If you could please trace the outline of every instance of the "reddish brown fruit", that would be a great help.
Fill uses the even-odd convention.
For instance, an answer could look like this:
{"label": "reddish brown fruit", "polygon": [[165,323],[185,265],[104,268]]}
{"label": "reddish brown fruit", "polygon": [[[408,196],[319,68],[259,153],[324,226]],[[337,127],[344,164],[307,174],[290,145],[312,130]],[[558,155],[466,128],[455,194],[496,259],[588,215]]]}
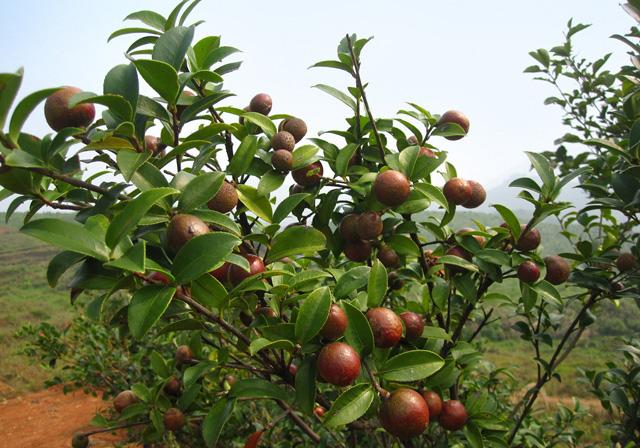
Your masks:
{"label": "reddish brown fruit", "polygon": [[388,268],[394,268],[398,267],[400,263],[400,259],[397,253],[394,249],[387,245],[381,247],[379,251],[377,257],[384,266]]}
{"label": "reddish brown fruit", "polygon": [[410,341],[416,340],[421,337],[425,325],[423,320],[421,316],[413,312],[407,311],[400,314],[399,316],[403,322],[405,327],[405,338]]}
{"label": "reddish brown fruit", "polygon": [[350,213],[352,214],[345,215],[342,220],[339,228],[340,234],[343,240],[347,242],[352,242],[359,241],[358,228],[359,215],[354,213]]}
{"label": "reddish brown fruit", "polygon": [[72,108],[69,108],[69,100],[76,94],[83,91],[75,87],[65,87],[55,92],[48,97],[45,103],[44,110],[46,121],[53,130],[58,131],[68,127],[72,127],[83,128],[89,126],[93,121],[95,117],[95,108],[93,104],[79,104]]}
{"label": "reddish brown fruit", "polygon": [[369,310],[366,315],[373,332],[375,345],[380,348],[389,348],[395,346],[399,342],[402,337],[402,333],[403,329],[401,320],[396,313],[389,309],[381,307],[377,307]]}
{"label": "reddish brown fruit", "polygon": [[224,180],[217,194],[208,201],[207,205],[209,209],[217,211],[221,213],[228,213],[236,207],[238,203],[238,194],[235,186],[231,183]]}
{"label": "reddish brown fruit", "polygon": [[446,198],[449,202],[458,205],[466,204],[465,203],[470,200],[472,192],[471,186],[466,180],[456,177],[454,177],[446,182],[443,188],[443,193]]}
{"label": "reddish brown fruit", "polygon": [[341,342],[333,342],[323,347],[318,356],[317,363],[317,367],[320,378],[328,383],[338,386],[346,386],[352,384],[358,377],[360,373],[360,357],[356,351],[349,345]]}
{"label": "reddish brown fruit", "polygon": [[181,393],[182,385],[180,380],[173,375],[165,384],[163,389],[166,394],[171,396],[178,397]]}
{"label": "reddish brown fruit", "polygon": [[235,385],[236,381],[236,377],[233,375],[227,375],[224,377],[224,381],[230,386],[231,386]]}
{"label": "reddish brown fruit", "polygon": [[557,255],[552,256],[544,257],[544,263],[545,263],[547,272],[546,273],[545,280],[555,285],[559,285],[567,281],[569,277],[571,269],[567,261],[563,258]]}
{"label": "reddish brown fruit", "polygon": [[430,148],[424,147],[420,147],[419,154],[421,156],[425,156],[430,158],[434,158],[437,156],[436,155]]}
{"label": "reddish brown fruit", "polygon": [[209,233],[209,229],[206,223],[196,216],[185,214],[176,214],[171,220],[168,227],[166,236],[168,247],[175,255],[188,241],[197,236]]}
{"label": "reddish brown fruit", "polygon": [[356,228],[360,239],[365,240],[369,240],[377,238],[383,232],[383,222],[380,216],[377,212],[370,211],[362,213],[359,217]]}
{"label": "reddish brown fruit", "polygon": [[293,135],[286,131],[280,131],[273,136],[271,140],[271,146],[274,150],[278,150],[283,149],[290,152],[294,149],[296,141]]}
{"label": "reddish brown fruit", "polygon": [[190,347],[186,345],[182,345],[177,347],[175,355],[175,360],[178,365],[191,363],[194,359],[194,354]]}
{"label": "reddish brown fruit", "polygon": [[471,180],[467,181],[471,188],[471,193],[470,197],[462,206],[466,208],[471,209],[479,207],[486,199],[486,192],[483,186],[478,182]]}
{"label": "reddish brown fruit", "polygon": [[185,424],[185,418],[183,413],[179,409],[175,408],[170,408],[165,411],[163,418],[164,425],[167,430],[172,432],[180,430]]}
{"label": "reddish brown fruit", "polygon": [[288,370],[290,375],[294,377],[296,376],[297,372],[297,366],[294,364],[290,364]]}
{"label": "reddish brown fruit", "polygon": [[167,285],[171,282],[170,278],[161,272],[154,271],[150,273],[148,278],[153,281],[161,283]]}
{"label": "reddish brown fruit", "polygon": [[327,320],[320,331],[320,335],[325,339],[334,340],[343,336],[348,324],[348,319],[346,314],[342,308],[336,304],[332,304],[329,313]]}
{"label": "reddish brown fruit", "polygon": [[293,158],[292,153],[287,150],[283,149],[278,149],[272,154],[271,162],[275,169],[285,173],[291,171],[293,163]]}
{"label": "reddish brown fruit", "polygon": [[277,315],[275,311],[270,307],[266,306],[262,306],[257,308],[255,314],[257,315],[261,315],[267,318],[275,318]]}
{"label": "reddish brown fruit", "polygon": [[232,265],[229,270],[229,276],[230,280],[233,285],[237,285],[238,284],[247,278],[265,271],[265,266],[263,260],[259,256],[253,255],[246,255],[245,257],[249,263],[249,271],[248,271],[241,267],[236,265]]}
{"label": "reddish brown fruit", "polygon": [[269,94],[264,93],[260,93],[253,97],[250,102],[249,107],[249,111],[259,113],[263,115],[268,115],[272,108],[272,99]]}
{"label": "reddish brown fruit", "polygon": [[253,433],[247,438],[247,439],[245,443],[244,448],[257,448],[260,440],[263,434],[263,431],[257,431]]}
{"label": "reddish brown fruit", "polygon": [[318,161],[311,164],[293,171],[292,176],[295,182],[300,185],[306,187],[319,185],[323,174],[323,168],[322,163]]}
{"label": "reddish brown fruit", "polygon": [[405,175],[398,171],[392,170],[387,170],[377,175],[372,188],[374,194],[377,200],[383,204],[392,207],[398,206],[406,201],[410,194],[410,184]]}
{"label": "reddish brown fruit", "polygon": [[417,137],[414,135],[412,135],[407,138],[407,143],[410,145],[417,146],[419,143]]}
{"label": "reddish brown fruit", "polygon": [[451,431],[455,431],[461,429],[465,424],[468,418],[467,412],[463,404],[457,400],[448,400],[443,403],[439,421],[440,425],[445,429]]}
{"label": "reddish brown fruit", "polygon": [[404,440],[420,435],[425,429],[429,422],[429,410],[422,396],[416,391],[406,388],[401,388],[394,391],[387,400],[383,401],[380,410],[379,417],[382,427],[390,433]]}
{"label": "reddish brown fruit", "polygon": [[620,272],[627,272],[632,270],[637,267],[637,261],[636,257],[632,254],[627,252],[620,254],[616,260],[616,266]]}
{"label": "reddish brown fruit", "polygon": [[285,120],[281,123],[282,129],[280,130],[286,131],[293,135],[296,143],[303,139],[307,132],[307,126],[305,122],[301,119],[293,117]]}
{"label": "reddish brown fruit", "polygon": [[326,411],[325,410],[322,406],[316,406],[314,409],[314,413],[318,418],[322,418],[324,415]]}
{"label": "reddish brown fruit", "polygon": [[528,283],[535,283],[539,279],[540,275],[540,270],[538,266],[534,262],[530,261],[525,261],[518,267],[517,274],[518,278],[523,282]]}
{"label": "reddish brown fruit", "polygon": [[[541,236],[539,230],[535,228],[531,228],[525,233],[521,233],[521,234],[515,246],[518,250],[523,251],[532,251],[536,249],[540,244],[541,240]],[[526,228],[526,225],[521,225],[521,229],[523,232]]]}
{"label": "reddish brown fruit", "polygon": [[219,282],[224,283],[228,280],[228,276],[231,265],[230,263],[224,261],[223,265],[216,269],[210,272],[210,276],[211,275],[219,281]]}
{"label": "reddish brown fruit", "polygon": [[[464,131],[466,136],[469,130],[469,126],[470,126],[468,118],[461,112],[456,110],[449,110],[442,115],[438,121],[438,125],[441,125],[450,123],[454,123],[460,126]],[[451,140],[459,140],[464,136],[448,136],[444,138]]]}
{"label": "reddish brown fruit", "polygon": [[126,390],[121,392],[114,398],[113,403],[114,408],[118,413],[122,413],[122,411],[133,404],[137,403],[138,399],[136,395],[130,390]]}
{"label": "reddish brown fruit", "polygon": [[441,397],[437,393],[433,391],[428,391],[426,390],[422,392],[422,396],[426,403],[429,409],[430,419],[435,420],[440,416],[442,409],[443,403]]}
{"label": "reddish brown fruit", "polygon": [[371,244],[367,241],[357,241],[348,243],[344,247],[344,253],[347,258],[352,261],[357,262],[362,262],[367,260],[371,255],[372,249]]}
{"label": "reddish brown fruit", "polygon": [[162,142],[161,138],[151,135],[146,135],[144,139],[145,148],[154,155],[158,155],[162,153],[166,146]]}

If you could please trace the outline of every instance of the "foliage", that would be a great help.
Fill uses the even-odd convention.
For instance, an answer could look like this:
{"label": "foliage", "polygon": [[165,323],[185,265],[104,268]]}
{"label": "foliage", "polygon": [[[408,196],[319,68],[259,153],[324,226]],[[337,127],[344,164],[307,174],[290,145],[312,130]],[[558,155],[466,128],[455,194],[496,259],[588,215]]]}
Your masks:
{"label": "foliage", "polygon": [[[233,95],[224,88],[224,78],[241,65],[226,59],[238,50],[221,44],[220,36],[194,37],[199,23],[184,25],[198,1],[183,0],[167,17],[143,10],[128,16],[146,27],[118,29],[110,38],[143,33],[126,52],[129,63],[116,66],[106,74],[103,93],[78,92],[58,112],[81,105],[93,120],[92,105],[104,106],[100,119],[86,127],[84,115],[76,124],[40,138],[21,132],[25,120],[39,103],[67,92],[56,88],[30,94],[16,105],[1,137],[0,197],[13,197],[8,216],[22,203],[30,202],[21,231],[62,250],[50,262],[46,278],[54,287],[66,271],[74,271],[69,290],[72,302],[85,301],[88,316],[111,327],[96,342],[104,345],[116,331],[133,369],[116,384],[127,389],[121,411],[95,417],[94,423],[108,428],[139,427],[138,437],[146,443],[177,443],[189,446],[214,446],[220,441],[240,441],[261,430],[277,433],[277,446],[322,445],[413,445],[379,429],[378,411],[391,392],[403,387],[434,390],[442,397],[463,402],[460,425],[429,425],[416,440],[422,446],[500,446],[527,444],[536,424],[530,414],[543,386],[558,376],[558,368],[594,320],[595,306],[606,300],[638,297],[637,266],[615,269],[616,252],[633,239],[630,225],[616,226],[589,216],[594,209],[615,225],[611,208],[636,221],[637,205],[616,179],[627,176],[636,141],[619,142],[611,167],[613,187],[597,195],[587,209],[578,212],[557,197],[576,177],[594,176],[591,165],[557,173],[549,159],[539,153],[526,153],[539,179],[520,178],[512,184],[524,189],[520,196],[535,208],[523,222],[509,207],[494,205],[505,224],[456,232],[451,224],[460,206],[472,208],[485,200],[483,186],[463,180],[431,138],[461,139],[469,130],[468,118],[453,110],[439,116],[412,102],[391,118],[374,118],[361,71],[361,53],[370,40],[348,34],[338,45],[336,58],[313,65],[344,72],[354,83],[345,92],[323,84],[314,86],[345,104],[350,112],[346,129],[330,130],[293,149],[290,159],[296,184],[282,200],[286,171],[270,165],[279,127],[300,143],[307,125],[287,114],[270,115],[271,97],[259,93],[246,108],[219,105]],[[531,357],[538,363],[534,386],[513,407],[509,388],[500,382],[509,372],[488,368],[475,340],[497,309],[516,317],[514,328],[531,347]],[[541,257],[536,227],[551,217],[560,218],[572,251],[551,259]],[[0,101],[0,125],[5,125],[23,75],[4,73]],[[564,432],[575,416],[566,410],[558,418],[556,431],[537,431],[534,436],[576,444],[581,434]],[[53,328],[43,327],[44,337],[36,342],[56,359],[69,353]],[[335,310],[349,321],[339,343],[331,343],[323,334]],[[74,211],[74,220],[35,217],[44,207]],[[408,323],[395,315],[408,311],[418,313],[418,335],[409,338]],[[519,278],[515,296],[496,292],[496,286],[511,278]],[[523,278],[519,268],[527,263],[543,274],[531,281]],[[139,93],[142,80],[156,93],[154,98]],[[161,141],[154,140],[150,128],[160,125]],[[536,58],[547,68],[551,63],[540,51]],[[585,229],[577,235],[570,226],[574,222]],[[95,337],[90,328],[79,340]],[[617,280],[626,282],[623,288],[612,287]],[[177,348],[171,357],[166,342]],[[557,287],[568,279],[572,288]]]}

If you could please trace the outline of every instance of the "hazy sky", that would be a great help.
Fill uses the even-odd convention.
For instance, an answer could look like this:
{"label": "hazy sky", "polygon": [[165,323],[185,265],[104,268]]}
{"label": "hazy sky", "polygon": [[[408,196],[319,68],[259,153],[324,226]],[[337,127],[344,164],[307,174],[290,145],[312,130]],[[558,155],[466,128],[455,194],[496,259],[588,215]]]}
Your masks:
{"label": "hazy sky", "polygon": [[[578,35],[576,48],[588,59],[616,51],[608,66],[613,68],[627,61],[623,45],[607,36],[625,32],[632,23],[615,0],[540,0],[533,2],[498,0],[483,2],[469,0],[447,1],[334,1],[312,2],[275,0],[267,2],[203,0],[192,14],[189,23],[201,18],[207,21],[198,27],[195,36],[222,35],[223,43],[241,49],[242,69],[227,76],[226,87],[239,95],[226,103],[243,107],[256,92],[269,92],[274,100],[273,113],[292,113],[305,119],[313,135],[321,130],[342,128],[347,110],[343,104],[311,86],[320,82],[343,88],[350,81],[346,73],[325,69],[306,69],[314,62],[335,57],[335,47],[347,31],[376,38],[367,46],[363,59],[363,78],[371,84],[368,93],[375,117],[391,117],[410,100],[437,114],[453,108],[463,110],[472,121],[469,136],[455,143],[436,137],[431,142],[448,151],[461,176],[479,180],[490,188],[529,169],[523,150],[550,150],[553,139],[562,134],[559,111],[541,103],[553,93],[549,85],[534,81],[521,71],[534,61],[526,54],[532,49],[560,44],[567,20],[573,16],[576,22],[593,23],[590,29]],[[71,84],[89,91],[101,92],[104,75],[114,65],[126,62],[123,53],[136,36],[122,36],[107,44],[107,36],[116,29],[137,24],[121,20],[130,12],[149,8],[167,15],[176,0],[112,0],[105,2],[70,0],[23,0],[4,3],[0,23],[0,39],[4,56],[0,62],[0,71],[7,72],[24,65],[25,77],[20,95],[46,87]],[[28,121],[26,130],[36,134],[50,133],[40,109]]]}

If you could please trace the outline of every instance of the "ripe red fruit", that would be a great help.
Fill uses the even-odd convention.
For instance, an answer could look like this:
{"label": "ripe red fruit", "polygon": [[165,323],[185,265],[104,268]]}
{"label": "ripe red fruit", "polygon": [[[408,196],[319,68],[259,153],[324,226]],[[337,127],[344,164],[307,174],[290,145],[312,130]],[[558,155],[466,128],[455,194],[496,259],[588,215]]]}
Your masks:
{"label": "ripe red fruit", "polygon": [[340,224],[339,230],[341,236],[344,241],[349,242],[359,241],[358,228],[359,214],[352,213],[344,216]]}
{"label": "ripe red fruit", "polygon": [[518,278],[523,282],[528,283],[535,283],[539,279],[540,275],[540,270],[538,266],[532,261],[527,261],[523,262],[518,268],[517,273]]}
{"label": "ripe red fruit", "polygon": [[396,313],[389,309],[381,307],[377,307],[369,310],[366,315],[373,333],[375,345],[380,348],[389,348],[395,346],[400,340],[402,336],[402,322]]}
{"label": "ripe red fruit", "polygon": [[567,281],[569,277],[571,269],[567,261],[563,258],[557,255],[552,256],[544,257],[544,263],[545,263],[547,272],[546,273],[545,280],[555,285],[561,284]]}
{"label": "ripe red fruit", "polygon": [[457,400],[448,400],[443,403],[439,421],[440,425],[446,430],[455,431],[461,429],[465,424],[468,417],[467,412],[463,404]]}
{"label": "ripe red fruit", "polygon": [[616,260],[616,266],[620,272],[627,272],[632,270],[637,267],[637,261],[636,257],[632,254],[627,252],[620,254]]}
{"label": "ripe red fruit", "polygon": [[394,268],[400,265],[400,259],[397,253],[394,249],[389,246],[384,245],[379,249],[377,257],[384,266],[388,268]]}
{"label": "ripe red fruit", "polygon": [[153,281],[168,285],[171,281],[168,276],[160,272],[154,271],[149,274],[148,278]]}
{"label": "ripe red fruit", "polygon": [[272,108],[272,99],[269,94],[264,93],[260,93],[253,97],[250,102],[249,107],[249,111],[259,113],[263,115],[268,115]]}
{"label": "ripe red fruit", "polygon": [[291,170],[293,163],[293,158],[292,153],[285,149],[278,149],[272,154],[271,161],[272,165],[278,170],[282,172],[288,172]]}
{"label": "ripe red fruit", "polygon": [[75,87],[65,87],[55,92],[48,97],[45,103],[44,110],[46,121],[53,130],[58,131],[68,127],[76,127],[83,128],[89,126],[93,121],[95,117],[95,108],[93,104],[79,104],[72,108],[69,107],[69,100],[76,94],[83,91]]}
{"label": "ripe red fruit", "polygon": [[320,335],[325,339],[334,340],[340,338],[344,333],[348,324],[348,319],[346,314],[342,308],[336,304],[332,304],[329,313],[327,320],[320,331]]}
{"label": "ripe red fruit", "polygon": [[436,155],[430,148],[424,147],[420,147],[419,154],[419,156],[425,156],[430,158],[434,158],[437,156]]}
{"label": "ripe red fruit", "polygon": [[137,396],[130,390],[126,390],[121,392],[114,398],[113,403],[114,409],[119,413],[120,413],[129,406],[138,402]]}
{"label": "ripe red fruit", "polygon": [[295,182],[300,185],[305,187],[318,185],[320,183],[323,173],[323,168],[322,163],[318,161],[311,164],[293,171],[292,176]]}
{"label": "ripe red fruit", "polygon": [[377,212],[370,211],[362,213],[359,217],[356,228],[359,236],[362,240],[369,240],[377,238],[381,234],[383,230],[383,222],[380,216]]}
{"label": "ripe red fruit", "polygon": [[443,188],[443,194],[449,202],[458,205],[464,204],[471,199],[472,191],[471,185],[466,180],[456,177],[454,177],[446,182]]}
{"label": "ripe red fruit", "polygon": [[223,213],[228,213],[236,207],[238,202],[238,196],[236,188],[232,183],[225,181],[224,180],[218,192],[208,201],[207,205],[209,209]]}
{"label": "ripe red fruit", "polygon": [[428,391],[426,390],[422,392],[422,396],[426,403],[429,409],[429,414],[431,419],[433,420],[437,419],[440,415],[442,410],[443,403],[441,397],[437,393],[433,391]]}
{"label": "ripe red fruit", "polygon": [[[515,246],[518,250],[525,251],[532,251],[536,249],[540,244],[541,240],[541,236],[539,230],[535,228],[531,228],[525,233],[521,233],[521,234]],[[521,229],[523,232],[526,228],[526,225],[521,225]]]}
{"label": "ripe red fruit", "polygon": [[421,316],[413,312],[407,311],[400,314],[399,316],[403,322],[405,327],[405,338],[411,341],[417,339],[421,336],[424,329],[424,322]]}
{"label": "ripe red fruit", "polygon": [[294,364],[290,364],[288,370],[290,375],[294,377],[296,376],[297,372],[297,366]]}
{"label": "ripe red fruit", "polygon": [[293,135],[286,131],[280,131],[273,136],[271,140],[271,147],[275,150],[283,149],[290,152],[294,149],[296,141]]}
{"label": "ripe red fruit", "polygon": [[374,195],[378,201],[387,206],[394,207],[404,203],[410,194],[410,185],[409,181],[405,175],[398,171],[392,170],[387,170],[377,175],[372,187]]}
{"label": "ripe red fruit", "polygon": [[228,279],[229,269],[230,271],[231,264],[227,262],[224,262],[223,265],[216,269],[210,272],[210,276],[211,275],[215,278],[222,283],[225,283]]}
{"label": "ripe red fruit", "polygon": [[[454,123],[460,126],[464,131],[466,136],[469,130],[469,120],[462,112],[455,110],[449,110],[442,115],[438,121],[438,125],[441,125],[449,123]],[[451,140],[459,140],[464,136],[447,136],[446,139]]]}
{"label": "ripe red fruit", "polygon": [[325,409],[321,406],[316,406],[314,409],[314,413],[318,418],[322,418],[323,417],[325,413]]}
{"label": "ripe red fruit", "polygon": [[247,278],[265,271],[265,266],[263,260],[259,256],[253,255],[246,255],[245,257],[249,263],[249,271],[248,271],[241,267],[236,265],[232,265],[229,269],[229,279],[234,286],[238,284]]}
{"label": "ripe red fruit", "polygon": [[462,206],[470,209],[479,207],[486,199],[486,192],[484,188],[481,184],[477,182],[472,180],[467,180],[468,183],[471,187],[471,196]]}
{"label": "ripe red fruit", "polygon": [[260,440],[263,434],[263,431],[256,431],[249,436],[245,442],[244,448],[257,448]]}
{"label": "ripe red fruit", "polygon": [[173,375],[165,384],[163,389],[166,394],[172,396],[176,397],[180,395],[181,391],[182,385],[180,380]]}
{"label": "ripe red fruit", "polygon": [[356,351],[348,344],[340,342],[333,342],[323,347],[318,356],[317,363],[317,367],[320,378],[328,383],[338,386],[346,386],[354,382],[360,373],[360,357]]}
{"label": "ripe red fruit", "polygon": [[391,393],[390,397],[382,403],[380,410],[379,417],[381,424],[385,430],[401,439],[407,439],[421,434],[425,429],[429,422],[429,410],[422,396],[416,391],[406,388],[400,388]]}
{"label": "ripe red fruit", "polygon": [[267,306],[261,306],[256,308],[255,314],[264,316],[266,318],[273,318],[277,316],[276,312],[271,307]]}
{"label": "ripe red fruit", "polygon": [[189,363],[194,360],[194,354],[190,347],[186,345],[182,345],[176,348],[175,359],[178,365]]}
{"label": "ripe red fruit", "polygon": [[209,232],[209,228],[206,223],[196,216],[185,214],[176,214],[171,220],[168,227],[166,236],[168,247],[175,255],[188,241],[197,236],[205,234]]}
{"label": "ripe red fruit", "polygon": [[371,255],[372,248],[370,243],[367,241],[357,241],[348,243],[344,247],[344,253],[346,257],[352,261],[358,262],[362,262],[367,260]]}
{"label": "ripe red fruit", "polygon": [[307,132],[307,125],[302,119],[293,117],[285,120],[279,126],[279,130],[286,131],[293,135],[296,143],[303,139]]}
{"label": "ripe red fruit", "polygon": [[183,413],[179,409],[175,408],[169,408],[164,412],[163,420],[165,428],[169,431],[177,431],[181,429],[185,424],[185,418]]}

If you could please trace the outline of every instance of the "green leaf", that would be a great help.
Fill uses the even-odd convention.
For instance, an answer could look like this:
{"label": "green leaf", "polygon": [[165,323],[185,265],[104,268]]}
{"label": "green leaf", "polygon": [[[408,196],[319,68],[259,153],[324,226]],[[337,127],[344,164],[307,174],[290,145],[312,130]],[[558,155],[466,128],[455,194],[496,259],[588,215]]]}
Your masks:
{"label": "green leaf", "polygon": [[151,157],[151,153],[147,151],[140,153],[133,151],[118,151],[116,155],[116,160],[120,171],[127,182],[129,182],[137,170]]}
{"label": "green leaf", "polygon": [[242,141],[240,145],[235,152],[227,169],[233,176],[238,177],[246,173],[256,153],[258,145],[258,140],[256,136],[252,135],[247,135]]}
{"label": "green leaf", "polygon": [[367,303],[370,308],[379,306],[386,294],[388,286],[388,276],[386,268],[380,261],[376,259],[371,268],[369,275],[367,292],[368,294],[368,298]]}
{"label": "green leaf", "polygon": [[82,254],[104,261],[108,260],[108,249],[105,243],[97,238],[95,234],[91,232],[76,222],[50,218],[42,219],[31,221],[22,227],[21,231],[29,235],[55,246],[65,250]]}
{"label": "green leaf", "polygon": [[143,79],[164,99],[171,105],[175,105],[180,88],[178,78],[178,74],[174,68],[165,62],[145,59],[140,59],[133,62]]}
{"label": "green leaf", "polygon": [[473,272],[478,272],[478,267],[472,263],[464,259],[457,256],[450,255],[446,255],[439,257],[438,264],[444,264],[456,266],[460,267]]}
{"label": "green leaf", "polygon": [[179,191],[172,188],[156,188],[145,191],[136,198],[130,201],[113,219],[106,233],[106,241],[109,247],[113,248],[127,235],[136,227],[138,223],[155,203],[163,198],[173,194],[179,194]]}
{"label": "green leaf", "polygon": [[336,399],[328,413],[325,415],[324,424],[329,427],[334,427],[348,424],[356,420],[365,414],[371,405],[376,395],[374,390],[368,383],[362,383],[354,386],[344,392]]}
{"label": "green leaf", "polygon": [[242,116],[245,120],[254,124],[261,128],[270,140],[277,131],[276,127],[272,120],[266,116],[256,112],[244,112],[239,116]]}
{"label": "green leaf", "polygon": [[[200,98],[186,108],[182,113],[180,117],[181,122],[185,123],[196,117],[198,113],[206,109],[224,99],[234,95],[227,92],[217,92],[217,93],[209,95],[203,98]],[[222,82],[222,78],[218,75],[212,72],[197,72],[194,76],[195,79],[196,75],[200,77],[207,73],[209,78],[219,78],[218,82]]]}
{"label": "green leaf", "polygon": [[188,183],[184,189],[179,202],[179,209],[183,211],[188,211],[199,207],[205,204],[219,192],[224,180],[224,172],[208,172],[199,175]]}
{"label": "green leaf", "polygon": [[308,165],[318,160],[317,154],[319,149],[313,145],[303,145],[293,150],[292,155],[292,171],[297,169]]}
{"label": "green leaf", "polygon": [[123,35],[132,34],[145,33],[157,35],[161,34],[160,32],[150,28],[132,27],[126,28],[120,29],[112,33],[108,38],[108,42],[115,38]]}
{"label": "green leaf", "polygon": [[339,61],[327,60],[325,61],[320,61],[310,66],[309,68],[314,68],[318,67],[327,68],[333,68],[343,70],[351,74],[352,74],[352,70],[350,65],[344,63]]}
{"label": "green leaf", "polygon": [[433,201],[437,202],[440,206],[441,205],[448,213],[450,205],[446,198],[442,192],[442,190],[428,183],[418,183],[413,186]]}
{"label": "green leaf", "polygon": [[532,164],[534,168],[542,180],[544,185],[550,190],[554,187],[556,179],[549,161],[546,157],[541,154],[537,153],[529,152],[525,152]]}
{"label": "green leaf", "polygon": [[439,327],[425,326],[422,335],[423,338],[434,339],[451,340],[451,336],[443,329]]}
{"label": "green leaf", "polygon": [[280,173],[276,171],[272,170],[265,173],[260,179],[257,191],[259,195],[268,196],[272,192],[276,190],[284,183],[285,179],[285,174]]}
{"label": "green leaf", "polygon": [[503,219],[507,225],[510,231],[513,236],[514,241],[517,241],[519,238],[522,230],[518,219],[514,213],[508,208],[499,204],[495,204],[491,206],[493,206],[500,214]]}
{"label": "green leaf", "polygon": [[290,395],[287,391],[268,381],[260,379],[243,379],[237,381],[228,394],[235,398],[254,398],[275,399],[285,401],[290,401]]}
{"label": "green leaf", "polygon": [[495,249],[483,249],[475,254],[476,257],[486,262],[504,266],[511,266],[511,257],[506,253],[502,251]]}
{"label": "green leaf", "polygon": [[334,290],[334,294],[337,299],[343,299],[356,290],[366,285],[368,281],[368,277],[371,269],[367,266],[357,266],[344,273],[339,279]]}
{"label": "green leaf", "polygon": [[277,206],[273,214],[272,223],[279,223],[283,220],[288,217],[295,207],[306,198],[310,195],[307,193],[298,193],[287,197]]}
{"label": "green leaf", "polygon": [[262,350],[269,349],[280,349],[288,351],[293,351],[295,345],[290,340],[284,339],[272,341],[268,339],[264,338],[259,338],[253,341],[252,341],[249,347],[249,352],[252,356]]}
{"label": "green leaf", "polygon": [[481,432],[479,428],[472,422],[467,422],[464,427],[463,431],[467,440],[472,448],[483,448],[484,444]]}
{"label": "green leaf", "polygon": [[218,280],[208,273],[201,276],[193,282],[191,286],[192,290],[192,295],[195,300],[204,305],[209,309],[218,309],[222,307],[227,296],[227,290]]}
{"label": "green leaf", "polygon": [[398,254],[419,257],[420,255],[420,250],[416,244],[408,237],[404,235],[396,234],[387,239],[387,244],[393,248]]}
{"label": "green leaf", "polygon": [[212,270],[230,254],[236,246],[240,243],[240,239],[230,234],[222,232],[214,232],[195,237],[189,241],[183,246],[175,257],[172,272],[178,283],[184,284],[196,279],[202,275]]}
{"label": "green leaf", "polygon": [[143,287],[134,294],[128,307],[128,323],[130,331],[135,338],[141,339],[160,318],[164,314],[176,291],[175,287],[169,287],[161,285],[149,285]]}
{"label": "green leaf", "polygon": [[335,88],[327,85],[319,84],[311,87],[316,88],[330,95],[339,100],[348,106],[352,111],[356,111],[357,107],[355,100],[350,96]]}
{"label": "green leaf", "polygon": [[131,121],[133,117],[133,110],[132,106],[127,99],[119,95],[112,94],[96,95],[90,92],[81,92],[74,95],[69,102],[69,107],[74,107],[79,104],[88,104],[88,103],[104,105],[115,115],[119,118],[125,121]]}
{"label": "green leaf", "polygon": [[372,331],[369,323],[365,315],[354,306],[347,302],[342,302],[343,309],[347,315],[349,325],[347,327],[345,334],[345,340],[350,345],[363,357],[372,352],[374,345],[374,340]]}
{"label": "green leaf", "polygon": [[141,21],[147,25],[160,31],[164,31],[164,27],[166,22],[165,18],[159,14],[153,11],[146,10],[142,10],[130,14],[123,20],[137,20]]}
{"label": "green leaf", "polygon": [[9,128],[9,136],[13,141],[17,141],[18,138],[23,125],[28,117],[38,104],[55,92],[61,88],[49,88],[34,92],[22,99],[17,105],[12,115]]}
{"label": "green leaf", "polygon": [[421,380],[433,374],[439,370],[444,366],[444,361],[438,354],[425,350],[412,350],[397,355],[387,360],[379,370],[379,374],[385,379],[391,381],[408,382]]}
{"label": "green leaf", "polygon": [[15,167],[30,168],[41,168],[46,167],[45,162],[36,157],[30,153],[26,151],[19,149],[14,149],[7,155],[5,159],[5,163],[9,166]]}
{"label": "green leaf", "polygon": [[171,117],[166,108],[156,101],[143,95],[139,95],[136,113],[142,115],[149,117],[157,118],[162,121],[166,123],[171,123]]}
{"label": "green leaf", "polygon": [[200,362],[195,365],[188,367],[184,372],[183,376],[183,380],[184,384],[187,388],[196,383],[198,379],[216,367],[217,363],[208,361],[210,362]]}
{"label": "green leaf", "polygon": [[146,242],[142,240],[130,248],[123,256],[118,259],[105,264],[105,266],[124,270],[136,273],[144,273],[146,270]]}
{"label": "green leaf", "polygon": [[239,198],[246,207],[257,216],[268,222],[271,222],[272,212],[270,201],[265,197],[258,194],[257,189],[245,184],[238,184],[237,189]]}
{"label": "green leaf", "polygon": [[309,415],[312,413],[315,406],[316,392],[316,371],[315,360],[311,357],[306,357],[296,371],[295,380],[296,402],[302,411]]}
{"label": "green leaf", "polygon": [[60,278],[69,268],[83,260],[85,257],[84,255],[69,251],[62,251],[50,260],[47,269],[47,280],[50,287],[54,289],[57,285]]}
{"label": "green leaf", "polygon": [[323,233],[311,227],[296,226],[285,229],[283,232],[277,234],[272,241],[271,248],[267,254],[266,261],[268,263],[290,256],[299,255],[311,254],[324,249],[326,246],[326,239]]}
{"label": "green leaf", "polygon": [[159,37],[154,47],[152,54],[152,59],[158,61],[164,62],[172,66],[176,71],[180,71],[183,62],[187,51],[194,37],[194,26],[189,27],[179,26],[167,30],[163,35]]}
{"label": "green leaf", "polygon": [[357,144],[349,144],[339,151],[336,160],[336,173],[338,176],[345,177],[348,171],[350,161],[358,148]]}
{"label": "green leaf", "polygon": [[216,446],[218,440],[221,432],[225,424],[233,413],[236,401],[234,400],[220,399],[211,409],[205,418],[202,425],[202,430],[203,438],[206,444],[207,448],[211,448]]}
{"label": "green leaf", "polygon": [[210,210],[199,209],[197,210],[192,210],[191,213],[196,216],[208,223],[212,223],[217,227],[227,230],[233,233],[238,236],[241,236],[241,231],[240,226],[227,215],[216,211]]}
{"label": "green leaf", "polygon": [[4,73],[0,74],[0,130],[3,130],[8,113],[19,90],[23,76],[23,69],[21,68],[15,73]]}
{"label": "green leaf", "polygon": [[331,292],[328,287],[321,287],[310,293],[301,305],[295,324],[295,334],[296,338],[300,344],[304,344],[317,335],[324,325],[329,315],[332,299]]}

